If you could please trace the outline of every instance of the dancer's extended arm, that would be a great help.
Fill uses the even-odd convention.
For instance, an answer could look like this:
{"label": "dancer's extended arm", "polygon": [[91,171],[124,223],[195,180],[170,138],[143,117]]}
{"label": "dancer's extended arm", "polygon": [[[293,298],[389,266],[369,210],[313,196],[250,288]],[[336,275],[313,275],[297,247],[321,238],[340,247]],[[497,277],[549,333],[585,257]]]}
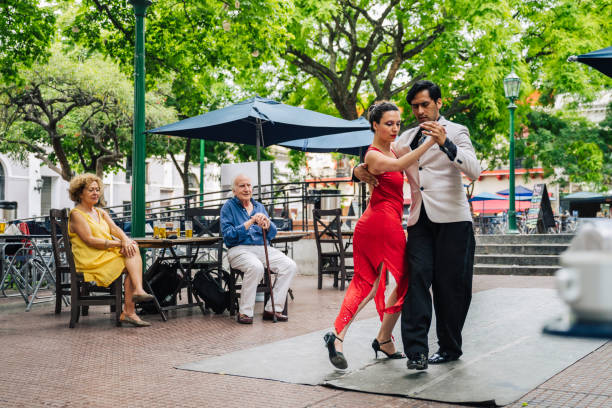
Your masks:
{"label": "dancer's extended arm", "polygon": [[365,157],[365,162],[368,166],[369,172],[376,175],[391,171],[403,171],[417,161],[424,152],[437,142],[433,137],[428,137],[424,143],[415,150],[408,153],[398,158],[392,158],[374,150],[370,150]]}

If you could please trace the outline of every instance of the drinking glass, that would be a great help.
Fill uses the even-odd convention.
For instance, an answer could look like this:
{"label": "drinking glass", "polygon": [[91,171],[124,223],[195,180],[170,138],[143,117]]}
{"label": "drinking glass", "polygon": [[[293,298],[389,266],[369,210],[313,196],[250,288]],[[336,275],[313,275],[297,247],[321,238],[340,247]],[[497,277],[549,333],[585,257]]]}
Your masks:
{"label": "drinking glass", "polygon": [[166,226],[165,222],[160,221],[159,224],[159,237],[163,239],[165,239],[167,236]]}
{"label": "drinking glass", "polygon": [[173,220],[173,230],[177,238],[181,237],[180,236],[180,222],[179,220],[175,220],[174,222]]}
{"label": "drinking glass", "polygon": [[193,235],[193,226],[192,221],[185,221],[184,223],[185,237],[191,238]]}

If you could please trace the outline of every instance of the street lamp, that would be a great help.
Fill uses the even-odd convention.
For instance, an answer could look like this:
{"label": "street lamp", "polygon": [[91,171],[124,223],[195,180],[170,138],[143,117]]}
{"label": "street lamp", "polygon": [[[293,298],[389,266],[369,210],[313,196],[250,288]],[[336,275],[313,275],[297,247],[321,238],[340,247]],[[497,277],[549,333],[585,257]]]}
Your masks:
{"label": "street lamp", "polygon": [[35,181],[35,183],[34,190],[39,193],[40,193],[42,189],[44,184],[44,180],[41,178],[40,178]]}
{"label": "street lamp", "polygon": [[[133,141],[132,164],[132,191],[131,237],[145,237],[145,145],[146,141],[145,130],[145,18],[147,7],[153,3],[149,0],[129,0],[134,9],[136,24],[135,30],[134,97]],[[141,250],[141,255],[144,255],[144,250]]]}
{"label": "street lamp", "polygon": [[503,80],[505,96],[511,101],[508,107],[510,114],[510,129],[509,133],[510,147],[509,158],[510,162],[509,177],[509,199],[508,224],[508,233],[518,233],[516,220],[515,201],[515,166],[514,143],[514,112],[517,107],[514,102],[518,99],[521,81],[512,68],[510,74]]}
{"label": "street lamp", "polygon": [[[149,0],[129,0],[134,9],[135,17],[135,47],[134,70],[134,103],[132,169],[131,237],[145,237],[145,184],[146,180],[145,171],[146,144],[145,125],[145,18],[147,8],[153,3]],[[141,247],[140,252],[142,260],[142,271],[145,272],[145,250]]]}

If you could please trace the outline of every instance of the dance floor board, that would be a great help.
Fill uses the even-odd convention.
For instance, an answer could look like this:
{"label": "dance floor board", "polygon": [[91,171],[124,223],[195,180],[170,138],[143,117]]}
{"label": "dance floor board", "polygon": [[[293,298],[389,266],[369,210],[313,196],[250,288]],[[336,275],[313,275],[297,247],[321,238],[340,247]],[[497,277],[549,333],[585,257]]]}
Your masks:
{"label": "dance floor board", "polygon": [[[348,370],[337,370],[329,362],[327,350],[324,345],[323,336],[329,329],[315,332],[248,349],[242,350],[192,363],[189,363],[176,367],[180,369],[267,379],[299,384],[318,385],[346,374],[352,370],[358,370],[376,362],[371,344],[378,331],[380,323],[379,319],[373,318],[354,322],[351,326],[345,348],[349,366]],[[396,339],[401,338],[398,324],[394,333]],[[401,349],[401,343],[397,346]]]}
{"label": "dance floor board", "polygon": [[[350,369],[337,370],[329,363],[322,339],[325,330],[176,367],[181,369],[275,380],[293,383],[316,385],[321,384],[343,389],[382,394],[403,396],[444,402],[506,405],[516,400],[562,370],[604,344],[605,340],[575,339],[543,335],[541,329],[545,322],[560,314],[565,309],[552,289],[494,289],[475,294],[464,330],[464,354],[459,361],[437,366],[431,365],[428,370],[420,372],[406,369],[406,360],[375,359],[370,345],[379,328],[379,320],[375,318],[354,322],[347,336],[345,350]],[[430,350],[435,352],[435,321],[430,334]],[[397,343],[401,340],[399,324],[394,333]]]}

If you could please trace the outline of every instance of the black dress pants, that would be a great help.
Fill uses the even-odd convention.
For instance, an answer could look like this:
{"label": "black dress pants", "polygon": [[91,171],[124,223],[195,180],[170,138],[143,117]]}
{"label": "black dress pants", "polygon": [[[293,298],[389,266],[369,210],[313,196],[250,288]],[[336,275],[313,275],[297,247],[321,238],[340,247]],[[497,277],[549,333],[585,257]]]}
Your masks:
{"label": "black dress pants", "polygon": [[428,217],[422,204],[418,222],[407,229],[408,233],[406,252],[408,264],[410,268],[409,279],[409,288],[403,306],[401,318],[401,331],[405,354],[422,353],[429,354],[427,338],[432,316],[432,301],[430,293],[431,286],[433,294],[433,304],[436,315],[436,328],[440,350],[458,358],[462,353],[462,340],[461,333],[471,301],[475,241],[471,222],[434,223]]}

